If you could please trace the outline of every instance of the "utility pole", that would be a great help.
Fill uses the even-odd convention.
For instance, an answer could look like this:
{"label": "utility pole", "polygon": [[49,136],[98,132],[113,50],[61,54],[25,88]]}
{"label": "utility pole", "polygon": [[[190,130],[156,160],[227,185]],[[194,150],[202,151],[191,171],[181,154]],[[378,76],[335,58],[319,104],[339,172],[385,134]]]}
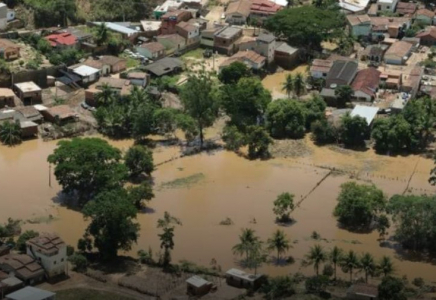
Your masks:
{"label": "utility pole", "polygon": [[51,164],[49,164],[49,187],[51,187]]}

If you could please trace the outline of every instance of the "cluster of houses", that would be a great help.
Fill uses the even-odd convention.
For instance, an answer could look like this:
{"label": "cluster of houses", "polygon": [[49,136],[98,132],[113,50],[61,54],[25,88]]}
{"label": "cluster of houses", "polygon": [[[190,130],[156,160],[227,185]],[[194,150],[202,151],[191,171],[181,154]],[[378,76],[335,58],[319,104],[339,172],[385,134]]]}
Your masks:
{"label": "cluster of houses", "polygon": [[26,299],[39,300],[54,300],[55,294],[51,292],[35,288],[30,286],[49,280],[54,280],[66,275],[68,270],[67,253],[67,247],[63,240],[55,234],[50,234],[46,233],[26,241],[26,254],[11,253],[9,247],[5,244],[0,247],[0,295],[5,295],[7,300],[22,300]]}

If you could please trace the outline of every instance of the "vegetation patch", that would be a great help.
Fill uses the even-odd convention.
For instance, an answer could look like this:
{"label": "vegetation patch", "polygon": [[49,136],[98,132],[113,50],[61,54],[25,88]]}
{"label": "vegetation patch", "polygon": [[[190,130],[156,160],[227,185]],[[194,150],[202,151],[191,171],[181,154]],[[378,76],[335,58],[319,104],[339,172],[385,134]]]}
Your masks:
{"label": "vegetation patch", "polygon": [[161,184],[160,188],[178,188],[189,187],[200,182],[200,181],[204,180],[205,176],[203,173],[196,173],[194,174],[186,177],[178,178],[174,180],[166,182],[162,184]]}

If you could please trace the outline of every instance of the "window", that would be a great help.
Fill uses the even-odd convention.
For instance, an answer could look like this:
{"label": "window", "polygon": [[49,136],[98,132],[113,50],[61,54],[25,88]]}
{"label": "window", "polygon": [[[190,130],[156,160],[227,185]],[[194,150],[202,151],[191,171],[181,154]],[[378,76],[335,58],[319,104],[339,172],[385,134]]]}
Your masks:
{"label": "window", "polygon": [[387,9],[390,9],[390,6],[387,6]]}

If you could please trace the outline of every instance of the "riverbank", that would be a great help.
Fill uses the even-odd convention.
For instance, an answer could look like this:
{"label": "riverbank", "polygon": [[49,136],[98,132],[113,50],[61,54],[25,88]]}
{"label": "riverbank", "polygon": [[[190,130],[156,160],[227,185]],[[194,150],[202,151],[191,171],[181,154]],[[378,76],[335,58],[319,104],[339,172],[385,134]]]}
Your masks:
{"label": "riverbank", "polygon": [[[146,212],[137,216],[141,229],[138,244],[126,254],[136,256],[137,250],[152,248],[154,254],[160,250],[156,223],[166,210],[181,219],[184,225],[177,228],[175,234],[175,248],[172,255],[175,262],[186,259],[207,267],[214,258],[223,271],[239,264],[230,249],[237,243],[241,228],[252,227],[262,239],[266,240],[278,226],[274,221],[272,203],[278,194],[284,192],[293,193],[299,205],[292,216],[297,222],[290,227],[281,227],[293,241],[293,247],[288,254],[294,258],[295,264],[284,266],[266,264],[259,271],[273,276],[299,272],[312,276],[312,268],[301,268],[301,261],[312,245],[318,242],[327,249],[336,245],[346,250],[352,249],[359,253],[369,252],[377,258],[386,255],[393,257],[398,277],[407,274],[408,278],[422,277],[428,281],[435,281],[436,266],[416,257],[405,256],[393,243],[388,243],[389,247],[380,247],[377,233],[361,234],[352,233],[338,228],[332,213],[341,184],[350,180],[377,184],[389,197],[396,193],[431,194],[436,193],[436,188],[428,183],[429,172],[433,166],[433,161],[419,156],[391,157],[377,155],[371,150],[364,152],[356,152],[333,147],[318,147],[307,138],[299,141],[278,141],[274,147],[284,148],[292,151],[272,150],[279,157],[264,161],[249,161],[230,152],[218,150],[172,160],[171,158],[180,156],[182,150],[176,146],[159,146],[154,149],[155,163],[170,162],[159,165],[153,174],[155,198],[151,201]],[[80,213],[59,205],[58,195],[60,188],[52,174],[52,186],[49,187],[49,167],[46,159],[56,146],[56,142],[50,141],[32,140],[12,148],[0,146],[0,188],[3,192],[0,218],[5,220],[9,217],[25,220],[41,220],[24,224],[23,229],[57,232],[67,243],[75,246],[87,226]],[[124,151],[133,143],[132,139],[109,142]],[[312,231],[317,231],[323,239],[315,241],[311,238]],[[219,223],[226,218],[233,220],[233,225],[225,226]],[[300,150],[290,154],[298,145]],[[344,278],[348,275],[340,272],[340,276]],[[393,234],[390,229],[388,239]]]}

